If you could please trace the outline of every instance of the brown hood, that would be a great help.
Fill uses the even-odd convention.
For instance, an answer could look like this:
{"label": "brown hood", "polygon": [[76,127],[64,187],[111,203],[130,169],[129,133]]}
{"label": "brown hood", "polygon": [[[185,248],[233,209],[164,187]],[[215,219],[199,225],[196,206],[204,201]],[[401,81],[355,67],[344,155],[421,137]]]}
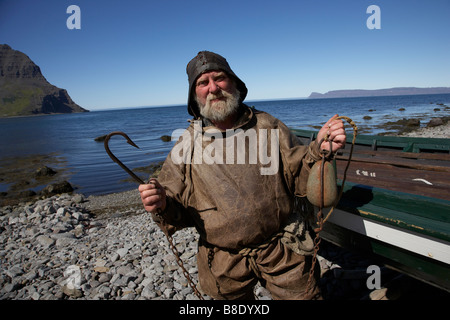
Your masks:
{"label": "brown hood", "polygon": [[236,83],[236,87],[240,93],[240,103],[244,101],[248,91],[244,82],[241,81],[232,70],[225,58],[215,53],[207,51],[202,51],[188,63],[186,70],[188,77],[189,84],[188,99],[188,110],[189,114],[195,117],[199,117],[199,109],[194,96],[195,82],[200,75],[208,71],[219,70],[226,72]]}

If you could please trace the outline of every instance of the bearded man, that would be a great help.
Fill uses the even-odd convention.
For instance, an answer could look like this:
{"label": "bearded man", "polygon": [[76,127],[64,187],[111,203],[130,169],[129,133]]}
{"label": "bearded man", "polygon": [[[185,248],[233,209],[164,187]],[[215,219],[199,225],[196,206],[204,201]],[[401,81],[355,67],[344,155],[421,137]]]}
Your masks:
{"label": "bearded man", "polygon": [[[195,118],[172,150],[185,150],[184,161],[175,161],[172,153],[165,161],[158,179],[138,186],[144,207],[163,230],[171,234],[182,228],[195,227],[200,236],[197,258],[199,279],[201,291],[215,299],[254,299],[253,289],[258,281],[269,290],[274,299],[320,299],[320,292],[315,277],[310,283],[310,287],[306,288],[312,263],[313,245],[306,214],[311,206],[306,199],[306,184],[310,169],[315,162],[321,159],[319,149],[330,150],[329,142],[318,145],[317,141],[328,135],[334,153],[345,145],[345,132],[343,123],[334,116],[320,130],[317,139],[308,146],[302,145],[299,141],[281,121],[266,113],[248,107],[243,102],[247,94],[247,88],[231,69],[225,58],[213,52],[202,51],[188,63],[187,70],[189,84],[188,101],[188,112]],[[268,161],[263,161],[260,150],[269,147],[278,164],[276,172],[263,171]],[[224,161],[195,161],[195,154],[210,151],[214,143],[214,159]],[[250,140],[253,134],[256,138],[257,148],[243,148],[234,142]],[[252,156],[256,153],[260,155],[259,160]],[[220,151],[218,145],[224,146]]]}

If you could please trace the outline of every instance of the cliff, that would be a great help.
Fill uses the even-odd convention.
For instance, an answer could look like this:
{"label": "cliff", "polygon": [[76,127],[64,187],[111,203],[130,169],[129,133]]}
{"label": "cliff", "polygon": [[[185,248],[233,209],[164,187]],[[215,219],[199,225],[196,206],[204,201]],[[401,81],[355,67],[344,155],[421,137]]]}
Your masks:
{"label": "cliff", "polygon": [[324,94],[315,92],[311,93],[309,97],[310,99],[319,98],[333,98],[356,97],[382,96],[406,95],[429,94],[446,94],[450,93],[450,87],[437,87],[427,88],[405,87],[394,88],[373,90],[363,90],[359,89],[351,90],[338,90],[330,91]]}
{"label": "cliff", "polygon": [[21,52],[12,49],[9,45],[0,45],[0,117],[17,116],[41,114],[63,113],[86,112],[89,110],[84,109],[78,105],[71,99],[66,90],[57,87],[49,83],[42,74],[40,69],[28,56]]}

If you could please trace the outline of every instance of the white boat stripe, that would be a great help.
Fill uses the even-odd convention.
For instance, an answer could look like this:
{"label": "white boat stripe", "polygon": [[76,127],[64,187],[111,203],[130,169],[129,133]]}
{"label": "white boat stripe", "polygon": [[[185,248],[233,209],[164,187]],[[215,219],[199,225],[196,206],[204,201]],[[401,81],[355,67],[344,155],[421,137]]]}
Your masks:
{"label": "white boat stripe", "polygon": [[327,221],[337,225],[351,230],[374,239],[393,245],[418,254],[449,264],[450,264],[450,243],[446,241],[429,237],[412,231],[401,229],[391,225],[379,223],[357,215],[346,212],[341,210],[335,209]]}

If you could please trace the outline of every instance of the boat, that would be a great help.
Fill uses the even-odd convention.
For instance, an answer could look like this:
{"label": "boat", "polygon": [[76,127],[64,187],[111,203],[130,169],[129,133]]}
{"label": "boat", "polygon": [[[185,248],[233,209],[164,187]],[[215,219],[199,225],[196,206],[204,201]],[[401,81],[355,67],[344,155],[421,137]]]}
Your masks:
{"label": "boat", "polygon": [[[347,171],[342,196],[325,223],[320,236],[327,241],[344,248],[374,255],[388,267],[444,290],[450,292],[450,139],[365,135],[358,135],[355,141],[352,159]],[[334,160],[338,184],[338,188],[342,189],[345,168],[349,157],[352,135],[348,134],[346,147],[337,153]],[[317,131],[292,129],[293,133],[306,144],[317,137]],[[323,215],[327,214],[326,208]]]}

